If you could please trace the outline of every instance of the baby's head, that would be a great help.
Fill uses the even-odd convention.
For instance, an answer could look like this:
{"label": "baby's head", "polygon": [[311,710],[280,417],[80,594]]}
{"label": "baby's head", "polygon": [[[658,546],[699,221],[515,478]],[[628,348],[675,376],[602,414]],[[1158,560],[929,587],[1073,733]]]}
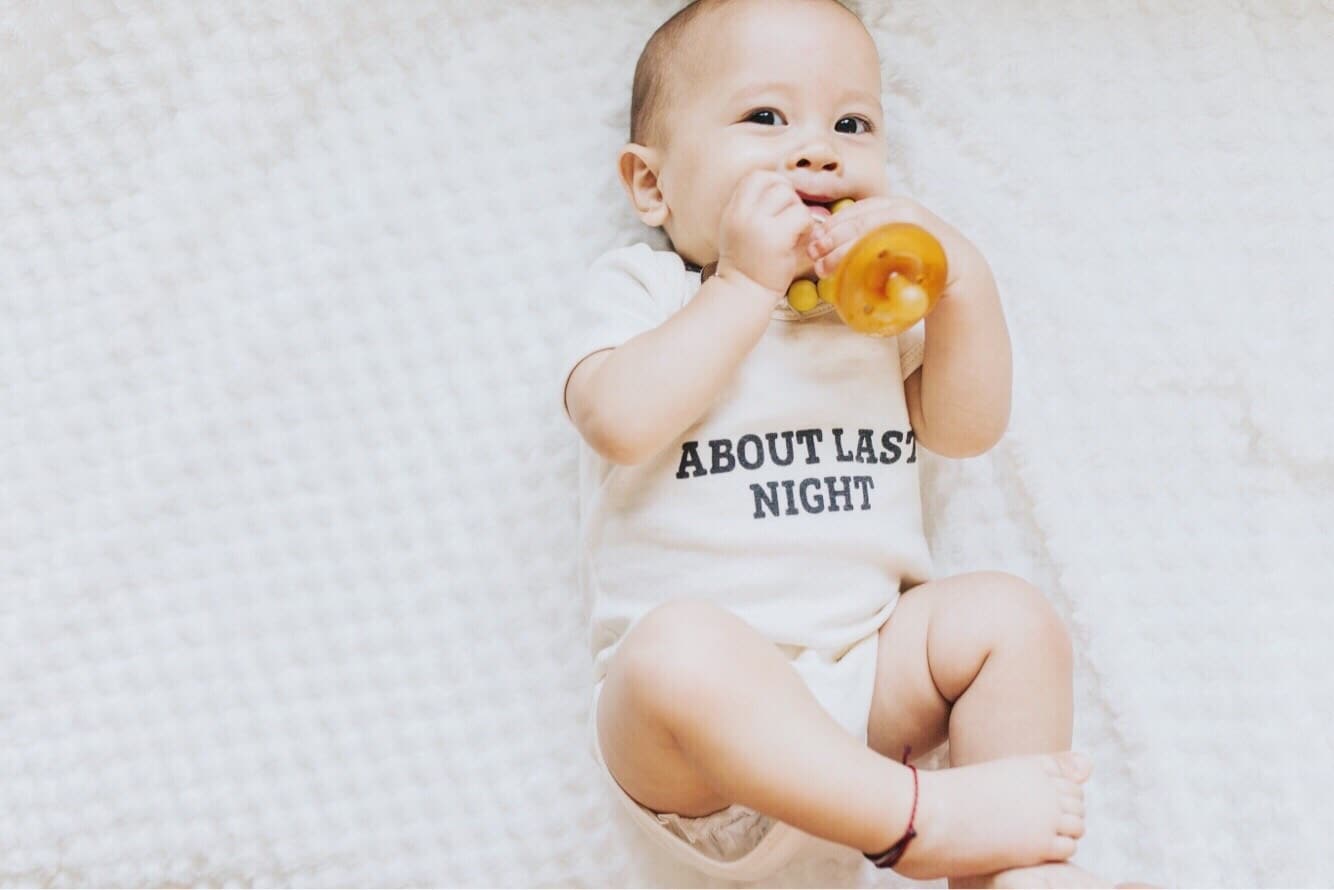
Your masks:
{"label": "baby's head", "polygon": [[737,183],[753,169],[777,170],[787,176],[799,192],[826,203],[845,197],[856,199],[888,193],[887,151],[880,97],[880,66],[874,41],[856,15],[836,0],[696,0],[660,27],[649,40],[636,67],[632,97],[630,142],[620,151],[619,175],[642,222],[665,229],[677,253],[701,266],[717,260],[721,214]]}

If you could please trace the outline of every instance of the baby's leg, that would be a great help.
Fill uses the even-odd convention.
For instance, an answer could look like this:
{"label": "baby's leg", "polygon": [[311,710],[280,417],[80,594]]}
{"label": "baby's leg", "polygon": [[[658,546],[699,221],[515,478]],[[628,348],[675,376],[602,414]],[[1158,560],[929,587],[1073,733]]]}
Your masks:
{"label": "baby's leg", "polygon": [[[876,683],[868,732],[870,747],[888,755],[910,745],[922,754],[942,741],[948,731],[951,765],[957,767],[1024,755],[1067,750],[1071,745],[1073,708],[1071,643],[1062,621],[1040,593],[1027,582],[1000,572],[979,572],[928,582],[904,593],[893,615],[881,630]],[[1068,864],[1051,866],[1053,886],[1107,886]],[[951,887],[1006,884],[1005,876],[988,873],[969,877],[952,872]],[[1082,837],[1083,799],[1066,801],[1070,815],[1080,817],[1078,827],[1071,826],[1071,837]],[[1046,879],[1028,870],[1021,880],[1034,887]],[[1014,801],[1016,814],[1026,802]]]}
{"label": "baby's leg", "polygon": [[[896,760],[876,753],[844,730],[821,706],[777,648],[734,614],[706,602],[676,599],[650,612],[627,634],[609,665],[597,716],[599,743],[611,774],[633,799],[653,810],[703,816],[737,801],[817,836],[867,852],[880,852],[897,841],[907,826],[914,799],[912,772]],[[930,861],[899,871],[912,877],[926,878],[965,873],[962,864],[1015,865],[1073,853],[1073,838],[1061,834],[1057,804],[1063,795],[1075,793],[1084,777],[1069,760],[1044,755],[922,775],[922,803],[914,823]],[[1047,819],[1013,820],[1012,802],[1031,797],[1051,804]],[[950,815],[976,824],[966,836],[938,827]],[[979,816],[976,805],[984,799],[992,804]],[[945,799],[958,811],[947,814]]]}
{"label": "baby's leg", "polygon": [[921,754],[942,742],[949,733],[951,766],[959,766],[1010,756],[1068,750],[1073,737],[1072,645],[1061,619],[1039,591],[1021,579],[1001,572],[975,572],[924,583],[905,592],[880,633],[876,683],[868,729],[868,744],[888,756],[908,744]]}
{"label": "baby's leg", "polygon": [[779,649],[736,615],[705,601],[680,599],[668,602],[643,617],[625,636],[610,664],[599,700],[597,723],[602,754],[615,780],[633,798],[651,810],[699,817],[738,802],[818,836],[866,851],[882,849],[895,841],[911,807],[912,779],[908,769],[872,751],[842,728],[821,706]]}

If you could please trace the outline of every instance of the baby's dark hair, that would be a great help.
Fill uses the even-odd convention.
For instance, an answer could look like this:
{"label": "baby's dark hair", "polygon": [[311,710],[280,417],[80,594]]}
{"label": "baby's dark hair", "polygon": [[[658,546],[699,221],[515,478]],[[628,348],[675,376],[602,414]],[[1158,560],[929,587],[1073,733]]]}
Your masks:
{"label": "baby's dark hair", "polygon": [[[647,145],[661,144],[665,137],[663,115],[673,97],[670,92],[678,87],[669,75],[671,65],[694,22],[703,14],[725,5],[733,0],[692,0],[659,27],[648,40],[638,60],[633,77],[630,118],[630,142]],[[861,18],[852,0],[819,0],[832,3]]]}

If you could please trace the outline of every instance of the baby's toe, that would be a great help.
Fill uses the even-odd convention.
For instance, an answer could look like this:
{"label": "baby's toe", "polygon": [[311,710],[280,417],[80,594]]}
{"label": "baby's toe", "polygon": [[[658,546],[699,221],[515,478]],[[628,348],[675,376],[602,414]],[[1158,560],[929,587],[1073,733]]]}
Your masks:
{"label": "baby's toe", "polygon": [[1054,837],[1050,844],[1047,859],[1051,861],[1062,861],[1070,859],[1075,853],[1077,849],[1077,842],[1073,837],[1063,836]]}
{"label": "baby's toe", "polygon": [[1085,829],[1084,820],[1082,816],[1065,813],[1060,816],[1057,825],[1058,832],[1063,836],[1076,839],[1080,838],[1084,835]]}
{"label": "baby's toe", "polygon": [[1054,790],[1062,797],[1083,797],[1082,787],[1074,782],[1062,777],[1052,779]]}
{"label": "baby's toe", "polygon": [[1061,795],[1061,808],[1064,813],[1080,816],[1085,816],[1085,804],[1082,796],[1069,794]]}
{"label": "baby's toe", "polygon": [[1075,782],[1082,783],[1088,779],[1092,769],[1092,761],[1085,755],[1078,752],[1063,752],[1050,756],[1049,764],[1055,765],[1055,772],[1049,766],[1048,773],[1054,775],[1058,775]]}

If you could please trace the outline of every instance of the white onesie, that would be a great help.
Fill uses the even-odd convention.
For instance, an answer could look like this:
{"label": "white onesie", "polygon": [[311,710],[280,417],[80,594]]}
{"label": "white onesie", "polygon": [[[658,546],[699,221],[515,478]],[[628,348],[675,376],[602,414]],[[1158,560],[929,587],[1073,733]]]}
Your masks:
{"label": "white onesie", "polygon": [[[896,605],[901,589],[930,579],[931,560],[922,525],[915,438],[910,428],[902,381],[921,364],[924,346],[920,325],[896,338],[873,338],[848,329],[826,303],[802,314],[781,301],[757,345],[703,416],[650,459],[635,466],[613,465],[580,439],[580,497],[579,584],[591,616],[590,642],[594,660],[594,691],[589,723],[590,751],[602,763],[595,725],[597,696],[616,647],[635,621],[659,604],[681,596],[709,600],[732,611],[780,647],[820,703],[848,731],[865,743],[878,652],[877,633]],[[574,323],[562,364],[562,397],[570,374],[584,357],[660,326],[692,298],[702,283],[677,254],[641,243],[609,251],[597,259],[573,296]],[[769,833],[773,821],[739,805],[700,820],[653,813],[612,784],[613,790],[651,836],[714,875],[746,881],[766,872],[808,837],[788,825]]]}
{"label": "white onesie", "polygon": [[[635,618],[668,599],[686,596],[710,600],[735,612],[773,642],[839,654],[878,629],[892,611],[901,588],[930,579],[931,561],[922,526],[916,441],[910,427],[902,382],[922,361],[921,325],[896,338],[873,338],[848,329],[826,303],[805,314],[777,304],[769,327],[709,410],[650,460],[631,467],[607,462],[581,440],[579,581],[590,610],[595,682],[602,680],[613,649]],[[700,273],[688,270],[679,255],[641,243],[608,251],[596,260],[574,296],[575,320],[563,365],[563,384],[582,358],[659,326],[689,301],[700,287]]]}

